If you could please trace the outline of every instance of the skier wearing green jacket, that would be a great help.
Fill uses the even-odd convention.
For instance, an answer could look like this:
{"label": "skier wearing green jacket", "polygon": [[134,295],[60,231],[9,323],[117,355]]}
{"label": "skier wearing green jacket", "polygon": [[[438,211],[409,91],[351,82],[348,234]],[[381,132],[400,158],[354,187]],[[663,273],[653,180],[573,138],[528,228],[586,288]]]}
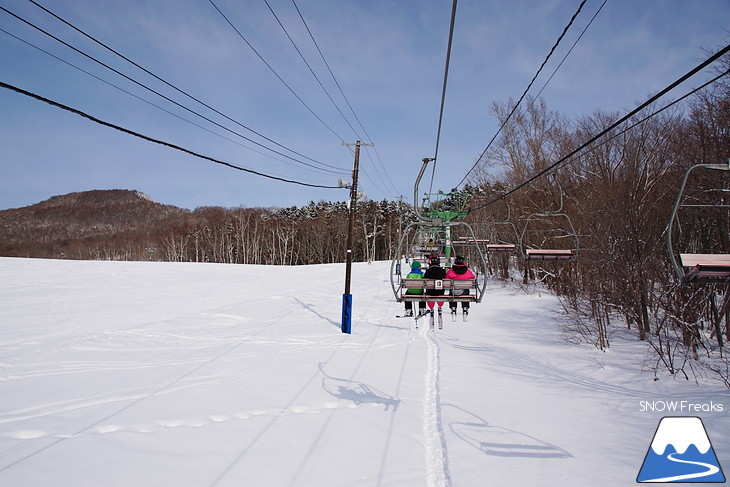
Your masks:
{"label": "skier wearing green jacket", "polygon": [[[405,278],[414,278],[418,279],[423,277],[423,271],[420,270],[421,264],[416,260],[414,260],[411,265],[410,273]],[[405,316],[413,316],[412,301],[405,301]],[[419,303],[419,315],[425,314],[426,303],[424,300]],[[407,294],[421,295],[424,291],[420,289],[408,289]]]}

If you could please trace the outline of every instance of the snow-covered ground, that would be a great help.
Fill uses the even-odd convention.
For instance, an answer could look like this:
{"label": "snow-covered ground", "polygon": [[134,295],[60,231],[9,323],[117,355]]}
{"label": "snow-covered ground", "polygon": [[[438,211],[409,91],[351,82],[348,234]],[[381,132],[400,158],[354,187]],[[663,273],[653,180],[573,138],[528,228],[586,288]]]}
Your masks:
{"label": "snow-covered ground", "polygon": [[[661,416],[701,416],[721,465],[730,466],[730,394],[721,384],[690,382],[640,371],[646,355],[641,343],[616,339],[607,353],[563,341],[559,302],[547,292],[524,293],[514,286],[490,281],[484,303],[473,306],[469,323],[446,320],[444,330],[415,329],[412,320],[394,318],[403,308],[393,299],[389,283],[389,263],[354,264],[352,290],[354,298],[352,335],[339,332],[345,265],[278,267],[204,264],[94,262],[0,258],[0,486],[157,486],[384,486],[631,486],[636,478]],[[686,401],[714,411],[645,411],[651,401]]]}

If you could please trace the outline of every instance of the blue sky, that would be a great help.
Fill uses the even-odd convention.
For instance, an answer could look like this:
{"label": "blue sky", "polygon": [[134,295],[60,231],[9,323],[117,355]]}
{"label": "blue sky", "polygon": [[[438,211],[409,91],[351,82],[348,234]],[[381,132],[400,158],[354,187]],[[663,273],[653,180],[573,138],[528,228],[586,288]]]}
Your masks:
{"label": "blue sky", "polygon": [[[317,52],[291,0],[267,0],[319,78],[357,133],[350,128],[303,62],[263,0],[214,0],[215,4],[305,104],[299,101],[238,35],[208,0],[89,0],[37,1],[59,16],[223,114],[317,163],[285,151],[187,98],[77,33],[26,0],[0,0],[1,6],[138,81],[234,131],[310,164],[316,169],[269,152],[174,105],[0,11],[0,69],[0,80],[75,108],[106,121],[226,162],[281,177],[322,185],[336,185],[338,178],[349,180],[354,154],[341,143],[368,139],[349,110]],[[297,4],[344,92],[378,152],[363,149],[361,184],[370,199],[412,199],[413,183],[422,159],[434,154],[451,0],[297,0]],[[211,205],[257,207],[303,205],[312,200],[345,200],[346,190],[313,188],[272,181],[225,167],[126,135],[5,89],[0,89],[0,209],[26,206],[58,194],[95,189],[137,189],[160,202],[188,208]],[[680,77],[707,57],[701,49],[724,47],[729,41],[730,2],[726,0],[608,0],[542,95],[549,107],[574,118],[600,110],[622,114]],[[499,128],[489,108],[492,102],[519,98],[581,1],[577,0],[513,1],[503,0],[459,0],[435,187],[449,189],[460,181]],[[539,90],[604,1],[589,0],[534,87]],[[167,110],[163,111],[31,47],[9,33]],[[674,94],[678,97],[710,77],[709,71],[694,78]]]}

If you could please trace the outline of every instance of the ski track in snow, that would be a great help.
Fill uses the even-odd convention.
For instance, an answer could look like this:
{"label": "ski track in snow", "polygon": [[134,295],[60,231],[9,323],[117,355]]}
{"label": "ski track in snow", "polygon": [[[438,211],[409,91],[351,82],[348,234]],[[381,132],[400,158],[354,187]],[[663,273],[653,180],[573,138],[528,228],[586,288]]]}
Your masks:
{"label": "ski track in snow", "polygon": [[[181,266],[0,260],[0,269],[18,267],[4,285],[10,291],[34,269],[50,273],[38,287],[1,299],[0,380],[4,406],[0,410],[0,484],[72,487],[167,485],[221,487],[244,485],[300,486],[447,487],[454,485],[628,485],[623,480],[634,481],[636,464],[657,418],[636,412],[640,400],[663,396],[717,401],[725,390],[706,389],[686,394],[683,384],[665,381],[658,383],[624,371],[622,342],[594,362],[590,347],[564,345],[554,328],[559,319],[549,314],[553,303],[494,282],[487,303],[474,310],[474,325],[432,331],[427,323],[415,329],[412,320],[392,320],[401,307],[393,301],[385,264],[357,266],[352,336],[339,331],[341,275],[333,265],[288,270],[293,289],[274,286],[267,269],[243,266]],[[124,456],[147,467],[133,472],[118,460]],[[139,271],[142,284],[115,269]],[[727,451],[727,441],[720,436],[718,452]],[[205,291],[217,287],[229,293],[221,296]],[[96,289],[105,281],[115,282],[115,287]],[[170,288],[170,295],[160,298],[159,289]],[[628,440],[639,448],[622,450]],[[461,379],[474,377],[477,388]],[[68,269],[80,275],[68,280]]]}
{"label": "ski track in snow", "polygon": [[439,346],[433,331],[429,331],[429,326],[423,326],[420,331],[427,347],[427,361],[426,365],[423,421],[423,429],[425,448],[426,479],[428,487],[449,487],[450,483],[446,445],[441,419],[441,411],[439,385],[439,373],[440,363]]}
{"label": "ski track in snow", "polygon": [[[162,386],[140,387],[139,383],[121,384],[109,395],[109,391],[58,401],[46,400],[28,407],[0,413],[0,423],[8,424],[0,439],[50,442],[37,446],[0,470],[4,471],[69,439],[119,433],[151,434],[167,429],[202,428],[215,423],[238,422],[256,418],[269,418],[260,434],[244,443],[238,455],[233,457],[211,485],[216,485],[237,468],[240,461],[259,440],[282,417],[306,414],[326,414],[328,418],[318,435],[315,446],[331,427],[336,410],[384,406],[395,411],[399,401],[355,380],[374,351],[394,345],[378,339],[379,327],[365,344],[349,340],[342,334],[306,338],[276,335],[269,337],[261,334],[287,316],[272,316],[258,328],[249,328],[247,333],[232,333],[223,327],[249,320],[241,316],[221,313],[218,309],[185,318],[173,317],[174,324],[187,321],[192,324],[177,334],[168,325],[168,320],[144,323],[128,329],[63,337],[59,340],[8,344],[6,351],[26,355],[29,350],[43,358],[3,376],[0,381],[9,382],[87,374],[96,375],[103,372],[145,370],[167,370]],[[231,378],[214,371],[207,372],[201,369],[220,360],[229,361],[253,357],[248,350],[236,350],[245,344],[258,349],[269,346],[284,354],[331,349],[331,354],[282,408],[249,410],[188,416],[150,418],[142,423],[124,423],[112,421],[114,417],[151,397],[175,393]],[[339,400],[309,404],[299,401],[299,395],[320,379],[361,385],[362,390],[348,390],[346,398],[331,392]],[[368,321],[385,322],[391,310],[382,310],[383,316],[372,316],[375,305],[389,298],[384,287],[358,309],[353,319],[356,325],[373,325]],[[360,357],[347,379],[330,376],[325,370],[329,361],[340,351],[356,351]],[[11,424],[77,411],[82,417],[58,427],[46,429],[13,428]],[[60,352],[84,353],[82,361],[47,360]],[[307,474],[308,462],[305,458],[292,476],[295,483]],[[207,334],[199,335],[196,330],[217,327],[222,331],[213,338]],[[114,354],[120,342],[125,344],[121,355]],[[130,355],[138,352],[143,360],[130,360]],[[103,417],[86,412],[100,409]],[[162,354],[149,360],[155,349]],[[308,310],[316,313],[316,307],[309,306]],[[383,398],[373,402],[372,397]]]}
{"label": "ski track in snow", "polygon": [[[159,430],[177,428],[201,428],[216,423],[247,420],[257,417],[269,417],[273,418],[301,414],[316,414],[335,409],[352,409],[365,406],[362,404],[348,403],[330,401],[319,404],[309,405],[293,405],[283,409],[256,410],[220,413],[198,418],[170,418],[158,419],[149,423],[127,425],[110,423],[100,424],[78,433],[70,434],[59,434],[51,431],[37,430],[27,430],[7,431],[1,434],[0,438],[15,439],[31,439],[50,438],[61,439],[79,437],[83,434],[93,434],[102,435],[120,432],[145,433],[153,433]],[[367,404],[372,407],[380,407],[380,404]],[[92,407],[99,404],[90,404],[84,407]],[[119,398],[120,401],[129,399]]]}
{"label": "ski track in snow", "polygon": [[[274,424],[290,410],[298,413],[307,412],[315,413],[328,412],[328,416],[313,440],[311,447],[314,451],[332,427],[335,419],[334,415],[337,409],[346,408],[350,409],[360,407],[365,403],[352,399],[352,391],[346,392],[351,402],[344,402],[328,403],[329,407],[322,409],[303,410],[293,405],[300,395],[304,393],[316,379],[321,378],[323,383],[341,381],[348,384],[356,383],[356,377],[368,358],[375,349],[391,345],[375,345],[381,328],[377,328],[366,347],[348,379],[341,379],[329,374],[326,370],[331,361],[340,351],[349,349],[361,351],[363,347],[359,344],[349,343],[349,335],[338,335],[334,338],[329,339],[333,346],[332,352],[324,362],[319,363],[318,369],[295,394],[283,409],[272,411],[272,418],[262,430],[260,434],[251,440],[241,452],[236,456],[213,482],[210,487],[215,487],[229,477],[250,449],[272,428]],[[373,306],[387,295],[383,287],[378,292],[372,296],[366,306],[352,316],[353,326],[358,326],[371,317]],[[291,485],[298,485],[306,478],[311,458],[304,458],[295,469],[291,479]],[[314,342],[306,340],[298,340],[299,352],[302,347],[321,350],[322,342]],[[390,311],[385,311],[382,316],[376,317],[377,322],[383,322]],[[379,402],[369,403],[373,406],[382,406]],[[302,305],[306,310],[313,311],[308,305]],[[391,404],[385,400],[386,411]]]}
{"label": "ski track in snow", "polygon": [[[45,432],[41,431],[21,431],[12,433],[7,437],[33,440],[47,438],[54,438],[52,442],[36,449],[22,457],[0,468],[3,471],[20,463],[70,438],[75,438],[92,431],[104,432],[105,423],[112,418],[147,399],[169,391],[180,382],[199,371],[206,366],[226,356],[255,336],[283,319],[281,317],[274,320],[251,335],[245,336],[240,340],[232,345],[227,346],[225,350],[213,356],[180,375],[175,376],[174,380],[151,391],[145,391],[131,397],[116,398],[111,401],[104,401],[64,407],[60,410],[76,409],[102,405],[107,406],[121,402],[123,405],[101,419],[88,423],[73,433],[60,434],[56,431]],[[11,416],[11,422],[19,419]],[[70,424],[74,424],[82,420],[75,420]],[[49,414],[45,411],[44,415]]]}

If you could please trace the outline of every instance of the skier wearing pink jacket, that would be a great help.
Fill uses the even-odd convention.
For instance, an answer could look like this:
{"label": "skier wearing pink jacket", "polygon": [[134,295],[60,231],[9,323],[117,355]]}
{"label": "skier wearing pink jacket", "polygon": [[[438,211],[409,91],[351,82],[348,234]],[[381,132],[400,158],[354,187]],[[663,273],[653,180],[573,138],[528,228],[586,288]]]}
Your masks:
{"label": "skier wearing pink jacket", "polygon": [[[464,257],[458,255],[455,259],[454,264],[448,271],[445,278],[450,279],[461,280],[476,279],[476,278],[472,271],[467,268]],[[464,319],[467,318],[470,303],[467,301],[462,302],[462,307]],[[455,319],[457,308],[457,302],[449,302],[450,310],[451,308],[452,319]],[[460,295],[469,294],[469,289],[459,290],[453,291]]]}

